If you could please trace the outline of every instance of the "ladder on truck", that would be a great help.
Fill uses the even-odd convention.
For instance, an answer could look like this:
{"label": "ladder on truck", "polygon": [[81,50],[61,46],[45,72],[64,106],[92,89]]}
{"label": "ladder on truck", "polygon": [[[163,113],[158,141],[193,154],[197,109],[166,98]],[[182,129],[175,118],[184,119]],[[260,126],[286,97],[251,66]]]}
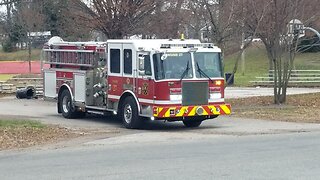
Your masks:
{"label": "ladder on truck", "polygon": [[45,64],[60,65],[70,65],[86,67],[91,67],[95,66],[96,59],[99,58],[106,58],[106,43],[73,43],[67,42],[69,43],[65,43],[53,44],[44,49],[43,48],[43,52],[42,57]]}

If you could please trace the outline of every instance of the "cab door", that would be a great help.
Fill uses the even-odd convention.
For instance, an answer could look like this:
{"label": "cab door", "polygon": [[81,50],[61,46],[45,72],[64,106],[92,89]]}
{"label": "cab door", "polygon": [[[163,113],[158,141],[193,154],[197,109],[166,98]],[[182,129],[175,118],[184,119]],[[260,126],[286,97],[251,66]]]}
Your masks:
{"label": "cab door", "polygon": [[123,91],[122,90],[122,86],[123,62],[122,64],[123,58],[123,51],[122,44],[120,43],[110,43],[108,46],[108,94],[109,99],[111,97],[115,99],[120,99],[120,97]]}
{"label": "cab door", "polygon": [[[151,60],[150,53],[144,52],[138,52],[137,57],[137,95],[141,104],[148,105],[153,105],[154,103],[154,81],[152,71]],[[142,70],[138,68],[142,66]],[[142,60],[143,62],[141,66],[141,64]]]}
{"label": "cab door", "polygon": [[136,58],[137,54],[132,44],[123,44],[122,49],[123,47],[123,52],[122,71],[123,80],[122,83],[122,88],[123,92],[126,91],[131,91],[134,93],[136,93],[136,70],[135,66],[136,62]]}

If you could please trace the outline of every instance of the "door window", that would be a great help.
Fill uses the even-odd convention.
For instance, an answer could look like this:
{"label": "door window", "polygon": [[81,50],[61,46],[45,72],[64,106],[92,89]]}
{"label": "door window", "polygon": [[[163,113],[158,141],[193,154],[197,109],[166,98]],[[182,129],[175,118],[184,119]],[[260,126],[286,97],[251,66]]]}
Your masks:
{"label": "door window", "polygon": [[152,76],[151,65],[150,56],[148,55],[144,55],[144,65],[145,75],[150,76]]}
{"label": "door window", "polygon": [[120,49],[110,49],[110,72],[113,73],[120,73]]}
{"label": "door window", "polygon": [[132,72],[132,50],[130,49],[124,49],[124,73],[126,74],[130,74],[131,76]]}

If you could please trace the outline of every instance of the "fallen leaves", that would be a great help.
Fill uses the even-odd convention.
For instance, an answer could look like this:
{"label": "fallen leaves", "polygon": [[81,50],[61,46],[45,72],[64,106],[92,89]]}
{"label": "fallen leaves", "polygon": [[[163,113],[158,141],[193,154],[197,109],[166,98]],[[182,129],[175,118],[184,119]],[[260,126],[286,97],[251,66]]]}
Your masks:
{"label": "fallen leaves", "polygon": [[295,122],[320,123],[320,93],[313,93],[315,94],[293,95],[287,97],[287,104],[277,105],[273,104],[273,97],[257,97],[237,99],[230,99],[226,101],[232,105],[233,112],[233,116],[249,118],[272,120],[284,121]]}
{"label": "fallen leaves", "polygon": [[15,148],[25,148],[27,147],[39,145],[53,143],[63,139],[68,139],[80,136],[82,134],[75,133],[71,130],[64,128],[56,126],[50,126],[43,128],[21,127],[14,128],[6,127],[1,127],[0,130],[0,150],[3,150]]}

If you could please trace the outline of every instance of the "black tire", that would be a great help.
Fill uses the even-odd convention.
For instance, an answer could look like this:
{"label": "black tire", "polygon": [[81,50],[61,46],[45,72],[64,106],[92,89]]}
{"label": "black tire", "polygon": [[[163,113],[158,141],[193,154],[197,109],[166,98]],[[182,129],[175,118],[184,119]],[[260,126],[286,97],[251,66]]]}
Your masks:
{"label": "black tire", "polygon": [[86,114],[86,112],[78,111],[76,112],[76,116],[74,117],[79,118],[85,118]]}
{"label": "black tire", "polygon": [[71,97],[71,96],[68,90],[63,90],[60,97],[59,98],[59,103],[60,107],[59,107],[62,113],[63,117],[67,118],[68,119],[76,118],[79,115],[75,108],[72,104],[73,103]]}
{"label": "black tire", "polygon": [[132,129],[136,129],[140,128],[142,123],[142,119],[139,117],[138,108],[134,98],[131,96],[128,97],[127,96],[121,104],[120,103],[119,112],[119,116],[122,121],[125,128]]}
{"label": "black tire", "polygon": [[194,120],[188,119],[190,120],[184,120],[183,123],[185,126],[190,128],[199,127],[201,125],[202,121],[203,120]]}

